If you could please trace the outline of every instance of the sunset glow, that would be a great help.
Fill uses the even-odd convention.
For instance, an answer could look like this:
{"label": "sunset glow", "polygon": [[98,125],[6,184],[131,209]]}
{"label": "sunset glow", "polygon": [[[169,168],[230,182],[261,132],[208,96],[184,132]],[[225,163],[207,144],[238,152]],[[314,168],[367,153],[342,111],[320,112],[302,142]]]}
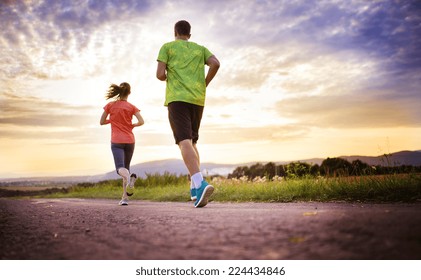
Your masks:
{"label": "sunset glow", "polygon": [[207,100],[198,143],[202,162],[233,163],[297,160],[318,157],[324,158],[346,155],[378,155],[390,152],[421,149],[421,7],[417,1],[365,0],[341,1],[194,1],[186,0],[144,1],[132,0],[110,1],[29,1],[3,1],[0,5],[0,109],[0,178],[35,176],[95,175],[113,170],[113,161],[110,149],[110,126],[99,126],[99,119],[106,102],[104,95],[110,83],[129,82],[133,89],[128,101],[140,108],[146,125],[135,129],[136,148],[132,164],[168,158],[181,158],[172,136],[164,104],[165,84],[155,78],[157,54],[161,45],[174,39],[173,26],[180,19],[188,20],[192,26],[192,41],[206,46],[221,61],[221,68],[207,90]]}

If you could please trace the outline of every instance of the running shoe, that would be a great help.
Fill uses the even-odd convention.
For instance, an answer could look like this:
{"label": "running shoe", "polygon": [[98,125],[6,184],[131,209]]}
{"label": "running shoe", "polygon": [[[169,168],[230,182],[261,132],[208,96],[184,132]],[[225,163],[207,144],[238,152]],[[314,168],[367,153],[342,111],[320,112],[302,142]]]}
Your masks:
{"label": "running shoe", "polygon": [[[137,175],[133,173],[131,174],[126,186],[126,193],[128,196],[132,196],[133,194],[134,187],[136,179],[137,179]],[[129,192],[127,188],[131,189],[130,190],[130,192]]]}
{"label": "running shoe", "polygon": [[198,208],[206,206],[208,202],[209,197],[210,197],[214,190],[214,188],[213,186],[208,184],[205,180],[203,180],[200,188],[196,189],[196,193],[197,199],[195,203],[195,207]]}
{"label": "running shoe", "polygon": [[195,188],[191,188],[190,190],[191,198],[192,201],[196,201],[197,199],[196,193],[196,189]]}
{"label": "running shoe", "polygon": [[133,189],[135,184],[136,178],[137,180],[137,175],[133,173],[130,175],[130,181],[129,188]]}
{"label": "running shoe", "polygon": [[128,206],[128,199],[122,199],[119,203],[120,206]]}

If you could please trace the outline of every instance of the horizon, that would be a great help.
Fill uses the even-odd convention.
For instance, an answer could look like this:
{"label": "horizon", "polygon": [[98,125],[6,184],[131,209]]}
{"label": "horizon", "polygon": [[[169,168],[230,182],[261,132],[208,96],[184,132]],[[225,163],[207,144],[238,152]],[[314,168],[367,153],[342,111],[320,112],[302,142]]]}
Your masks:
{"label": "horizon", "polygon": [[[0,183],[4,183],[8,180],[12,180],[17,182],[20,180],[26,180],[35,179],[33,180],[60,178],[71,178],[82,177],[80,178],[89,177],[96,177],[104,175],[115,172],[112,168],[95,174],[73,175],[61,176],[63,175],[37,176],[13,177],[0,177]],[[316,157],[311,158],[307,158],[299,159],[288,161],[283,161],[279,160],[275,161],[253,161],[249,162],[229,163],[207,162],[203,162],[202,165],[228,165],[236,167],[245,166],[250,166],[254,164],[266,164],[271,162],[277,164],[287,164],[293,162],[308,162],[311,160],[317,160],[321,161],[328,158]],[[177,161],[182,162],[182,159],[174,158],[170,158],[166,159],[162,159],[143,162],[133,163],[132,167],[139,165],[160,162],[173,161]],[[375,158],[384,156],[384,153],[376,156],[356,155],[342,155],[329,158],[364,157],[370,157]],[[389,153],[394,154],[405,152],[421,152],[421,149],[412,151],[406,150],[399,151]],[[202,168],[203,171],[206,168]],[[165,172],[169,170],[163,170]],[[311,163],[314,164],[319,164],[317,163]]]}
{"label": "horizon", "polygon": [[[146,125],[134,129],[136,148],[131,164],[182,157],[174,142],[164,106],[165,84],[155,78],[158,51],[162,44],[174,40],[173,25],[180,19],[188,20],[192,26],[190,41],[206,46],[221,61],[221,68],[207,90],[207,96],[198,145],[202,162],[220,163],[293,161],[299,159],[338,157],[345,155],[376,156],[394,151],[417,151],[421,142],[421,29],[420,4],[414,0],[402,3],[391,0],[367,1],[252,1],[213,1],[165,0],[161,1],[133,0],[109,1],[4,1],[0,5],[0,57],[2,64],[0,71],[0,142],[1,178],[65,176],[87,176],[115,169],[110,147],[110,126],[99,126],[99,119],[106,102],[104,95],[110,83],[129,82],[133,91],[128,100],[141,110]],[[176,4],[185,8],[176,10]]]}

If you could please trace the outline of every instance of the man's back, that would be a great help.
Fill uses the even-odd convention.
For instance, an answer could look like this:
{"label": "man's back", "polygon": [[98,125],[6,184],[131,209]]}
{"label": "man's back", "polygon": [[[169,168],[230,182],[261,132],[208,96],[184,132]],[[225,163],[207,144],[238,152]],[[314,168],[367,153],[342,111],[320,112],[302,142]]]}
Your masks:
{"label": "man's back", "polygon": [[213,55],[208,49],[195,43],[184,40],[177,40],[164,44],[161,48],[158,57],[158,61],[165,63],[167,72],[167,82],[165,106],[174,101],[181,101],[201,106],[204,106],[206,93],[205,70],[204,68],[207,60]]}

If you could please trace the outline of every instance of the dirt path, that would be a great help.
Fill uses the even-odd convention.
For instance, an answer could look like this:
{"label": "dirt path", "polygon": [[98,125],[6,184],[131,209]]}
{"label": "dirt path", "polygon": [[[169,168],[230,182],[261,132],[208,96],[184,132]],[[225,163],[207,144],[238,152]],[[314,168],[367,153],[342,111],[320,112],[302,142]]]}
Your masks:
{"label": "dirt path", "polygon": [[421,259],[421,204],[374,204],[318,203],[210,203],[206,208],[196,209],[190,203],[163,203],[140,201],[134,201],[127,207],[117,206],[117,201],[111,200],[71,199],[22,199],[16,200],[0,198],[0,259],[220,259]]}

